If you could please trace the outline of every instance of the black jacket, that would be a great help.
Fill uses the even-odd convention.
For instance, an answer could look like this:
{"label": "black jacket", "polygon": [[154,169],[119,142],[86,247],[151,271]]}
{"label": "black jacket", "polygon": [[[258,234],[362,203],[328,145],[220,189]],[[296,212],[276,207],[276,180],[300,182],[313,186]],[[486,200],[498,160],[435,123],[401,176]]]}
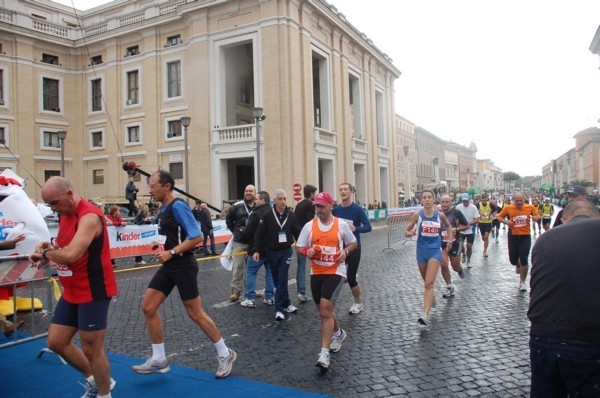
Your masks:
{"label": "black jacket", "polygon": [[[226,220],[226,225],[233,235],[234,242],[245,244],[250,242],[241,240],[240,234],[242,230],[246,227],[248,217],[252,211],[252,207],[249,205],[244,203],[244,201],[240,201],[231,206],[228,214]],[[248,207],[249,213],[246,209],[245,204]]]}
{"label": "black jacket", "polygon": [[210,213],[208,209],[201,209],[196,213],[198,214],[194,213],[196,220],[200,222],[200,227],[203,234],[209,233],[208,232],[213,229],[212,219]]}
{"label": "black jacket", "polygon": [[[265,248],[271,251],[280,251],[289,248],[299,236],[301,229],[297,222],[295,215],[289,208],[286,208],[283,215],[279,216],[276,210],[266,212],[261,218],[254,238],[254,242],[253,246],[255,251],[263,252]],[[277,213],[281,224],[283,224],[283,229],[286,233],[286,242],[279,243],[279,233],[281,229],[275,218]]]}
{"label": "black jacket", "polygon": [[[240,239],[245,242],[248,241],[249,245],[247,249],[247,254],[251,255],[255,252],[254,247],[254,237],[261,218],[267,212],[271,211],[272,207],[270,204],[265,204],[259,206],[255,208],[249,217],[247,226],[240,233]],[[263,247],[263,252],[259,251],[261,255],[266,254]]]}
{"label": "black jacket", "polygon": [[129,200],[135,200],[137,199],[137,195],[138,189],[134,184],[133,182],[129,181],[126,187],[125,194],[126,199]]}
{"label": "black jacket", "polygon": [[531,322],[531,335],[563,339],[578,340],[600,345],[600,298],[597,290],[600,283],[600,219],[592,219],[585,216],[579,216],[573,218],[567,223],[546,232],[537,239],[532,251],[530,306],[527,315]]}
{"label": "black jacket", "polygon": [[300,202],[297,205],[294,212],[298,223],[301,228],[309,221],[313,220],[315,213],[315,209],[313,203],[310,199],[305,198]]}

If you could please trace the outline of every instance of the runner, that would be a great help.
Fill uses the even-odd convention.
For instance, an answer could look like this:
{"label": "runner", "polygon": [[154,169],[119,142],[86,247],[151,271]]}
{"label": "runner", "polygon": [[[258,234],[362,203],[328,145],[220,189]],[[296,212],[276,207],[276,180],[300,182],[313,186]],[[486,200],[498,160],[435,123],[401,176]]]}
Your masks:
{"label": "runner", "polygon": [[543,205],[541,207],[542,220],[542,224],[544,231],[545,232],[549,230],[551,222],[552,217],[554,213],[554,208],[552,204],[550,203],[550,199],[546,198]]}
{"label": "runner", "polygon": [[484,245],[484,250],[483,257],[489,257],[487,252],[489,241],[489,235],[492,229],[493,214],[497,212],[496,207],[492,203],[488,201],[488,195],[484,193],[481,197],[481,201],[478,205],[478,209],[480,216],[478,225],[482,238]]}
{"label": "runner", "polygon": [[320,192],[313,202],[316,207],[317,218],[303,227],[297,242],[297,252],[311,260],[311,275],[310,284],[313,297],[321,318],[321,349],[316,365],[324,369],[328,369],[330,364],[330,352],[338,352],[347,334],[340,326],[334,311],[335,304],[346,278],[346,259],[357,246],[356,238],[346,223],[331,214],[334,203],[332,196],[326,192]]}
{"label": "runner", "polygon": [[[461,199],[462,203],[456,206],[456,209],[462,213],[470,226],[476,226],[480,216],[476,206],[470,203],[469,193],[463,193]],[[463,243],[462,252],[462,263],[467,263],[467,267],[471,268],[470,260],[472,253],[472,247],[475,237],[473,228],[470,228],[460,232],[460,235]]]}
{"label": "runner", "polygon": [[495,198],[490,200],[491,203],[495,206],[496,206],[496,211],[492,213],[492,226],[491,237],[494,238],[496,243],[498,243],[498,237],[500,229],[500,223],[498,219],[498,214],[502,209],[497,200]]}
{"label": "runner", "polygon": [[349,314],[358,314],[363,311],[360,286],[357,280],[357,273],[361,256],[361,247],[360,234],[371,232],[372,228],[364,209],[360,206],[352,202],[352,197],[354,190],[351,184],[347,183],[342,183],[339,187],[339,193],[342,200],[341,204],[335,207],[332,212],[333,215],[346,221],[357,240],[357,247],[347,259],[347,280],[354,298],[354,302],[349,310]]}
{"label": "runner", "polygon": [[452,233],[454,240],[449,248],[447,244],[449,240],[445,224],[442,224],[442,250],[441,273],[443,278],[447,285],[442,297],[447,298],[455,295],[455,288],[452,283],[451,273],[448,266],[450,264],[455,272],[456,271],[461,279],[465,278],[465,273],[461,266],[459,257],[462,244],[458,231],[462,231],[469,228],[467,221],[461,212],[452,207],[452,199],[447,195],[443,195],[441,199],[440,209],[444,214],[452,226]]}
{"label": "runner", "polygon": [[518,191],[513,197],[513,203],[505,206],[499,214],[498,219],[504,224],[509,226],[508,239],[509,259],[512,265],[514,265],[516,271],[520,276],[519,291],[527,292],[527,286],[525,282],[528,271],[528,258],[531,247],[531,242],[530,219],[539,219],[539,213],[532,205],[524,203],[524,195]]}
{"label": "runner", "polygon": [[[536,220],[538,221],[532,219],[533,232],[534,236],[541,234],[541,219]],[[537,198],[533,198],[532,202],[532,206],[541,214],[541,206]]]}
{"label": "runner", "polygon": [[418,318],[418,323],[425,326],[430,322],[429,313],[435,298],[434,286],[436,277],[442,260],[441,245],[442,241],[441,236],[441,224],[445,223],[447,234],[447,247],[450,251],[454,240],[452,227],[444,214],[437,211],[434,206],[434,193],[430,190],[424,190],[421,195],[421,200],[423,209],[413,214],[405,231],[405,237],[418,236],[416,254],[419,270],[424,281],[424,307],[423,314]]}

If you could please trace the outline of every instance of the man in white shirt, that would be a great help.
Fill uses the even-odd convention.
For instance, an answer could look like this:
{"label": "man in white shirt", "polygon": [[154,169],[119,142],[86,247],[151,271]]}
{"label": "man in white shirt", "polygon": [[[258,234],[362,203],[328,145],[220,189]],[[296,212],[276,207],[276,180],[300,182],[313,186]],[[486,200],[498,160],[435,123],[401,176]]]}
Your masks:
{"label": "man in white shirt", "polygon": [[[476,225],[478,223],[480,215],[476,206],[470,202],[469,193],[463,193],[461,199],[463,202],[455,207],[462,213],[470,226]],[[460,235],[463,241],[462,254],[462,262],[467,263],[467,267],[471,269],[470,261],[472,253],[472,248],[475,236],[473,228],[469,228],[466,230],[460,231]],[[466,248],[466,254],[465,251],[465,246]]]}

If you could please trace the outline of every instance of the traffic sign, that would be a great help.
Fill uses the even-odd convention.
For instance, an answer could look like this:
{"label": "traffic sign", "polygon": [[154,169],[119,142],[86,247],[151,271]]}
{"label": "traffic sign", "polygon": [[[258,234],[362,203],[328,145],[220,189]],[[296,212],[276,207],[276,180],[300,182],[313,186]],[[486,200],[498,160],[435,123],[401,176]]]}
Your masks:
{"label": "traffic sign", "polygon": [[300,192],[302,188],[301,184],[297,183],[296,182],[293,186],[293,191],[296,192]]}
{"label": "traffic sign", "polygon": [[299,202],[302,198],[302,196],[300,192],[295,192],[293,195],[293,199],[297,202]]}

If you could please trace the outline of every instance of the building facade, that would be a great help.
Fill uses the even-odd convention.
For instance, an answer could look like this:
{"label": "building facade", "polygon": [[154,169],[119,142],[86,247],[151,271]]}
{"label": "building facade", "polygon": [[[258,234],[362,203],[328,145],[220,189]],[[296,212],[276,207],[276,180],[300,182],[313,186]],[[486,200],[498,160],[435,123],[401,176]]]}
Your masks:
{"label": "building facade", "polygon": [[445,181],[444,168],[445,170],[444,151],[446,142],[434,134],[420,127],[415,127],[415,134],[417,153],[417,187],[418,191],[429,189],[435,190],[436,193],[447,193],[447,185]]}
{"label": "building facade", "polygon": [[397,114],[396,113],[395,118],[396,144],[396,157],[398,184],[398,192],[399,200],[404,199],[412,199],[415,195],[415,186],[417,181],[416,168],[417,154],[415,142],[416,142],[415,133],[415,124]]}
{"label": "building facade", "polygon": [[[282,187],[291,193],[293,183],[318,185],[319,189],[334,192],[341,181],[354,183],[360,203],[385,200],[390,205],[397,203],[394,128],[394,82],[400,74],[389,57],[349,23],[338,9],[322,0],[227,0],[117,1],[76,14],[69,8],[46,0],[6,1],[0,11],[0,126],[7,148],[0,148],[0,167],[10,168],[41,183],[50,176],[58,174],[63,163],[66,175],[85,197],[122,196],[128,176],[121,168],[122,161],[133,161],[149,173],[160,168],[171,170],[179,187],[214,204],[241,198],[245,185],[262,181],[260,189],[271,191]],[[40,187],[30,183],[27,188],[29,195],[39,199]],[[68,131],[61,157],[59,131]],[[182,125],[182,116],[192,118],[188,128]],[[261,108],[266,119],[252,113]]]}

